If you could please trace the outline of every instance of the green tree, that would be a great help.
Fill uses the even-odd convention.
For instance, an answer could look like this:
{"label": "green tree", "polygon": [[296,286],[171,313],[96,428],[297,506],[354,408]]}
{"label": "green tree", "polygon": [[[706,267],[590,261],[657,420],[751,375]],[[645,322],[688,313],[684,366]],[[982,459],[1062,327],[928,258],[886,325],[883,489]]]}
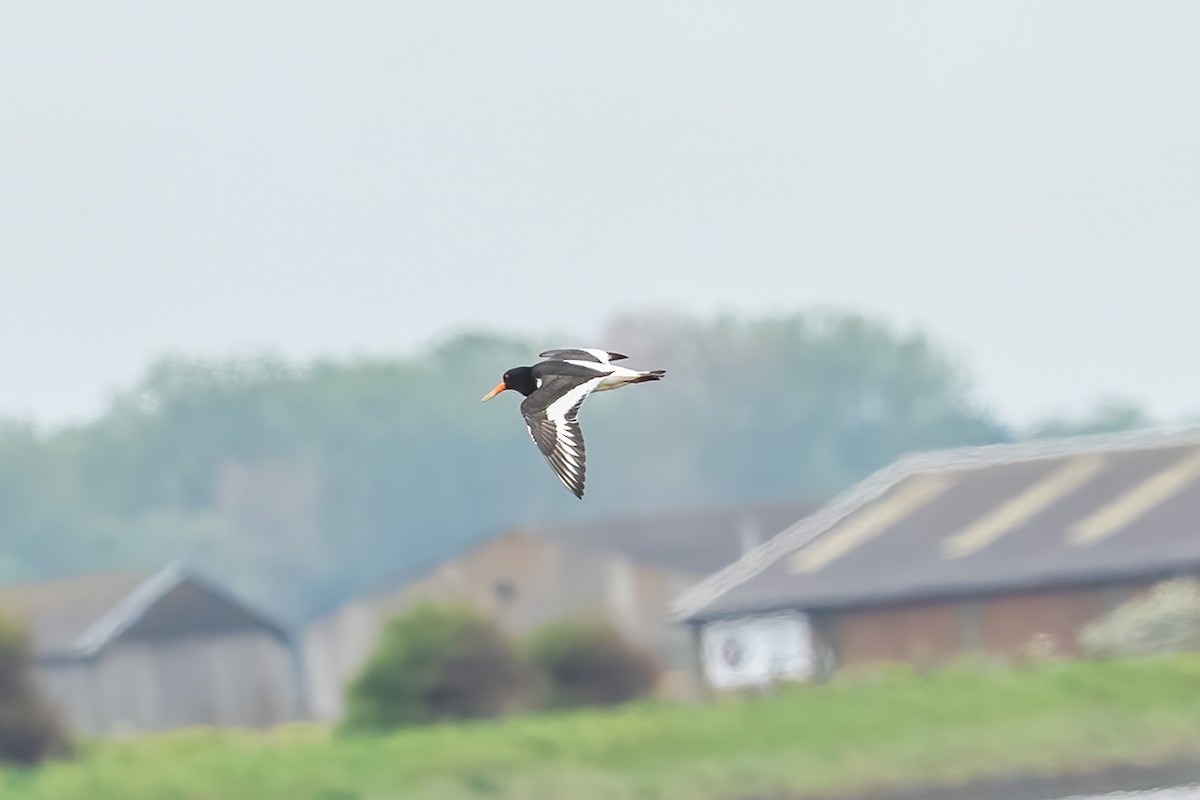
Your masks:
{"label": "green tree", "polygon": [[655,690],[662,668],[649,653],[627,641],[609,624],[567,620],[546,626],[533,635],[527,645],[527,657],[545,681],[546,703],[552,707],[602,706],[623,703],[649,694]]}
{"label": "green tree", "polygon": [[530,688],[527,672],[509,642],[493,622],[470,610],[422,605],[396,617],[386,626],[379,648],[349,690],[349,710],[345,725],[346,730],[379,730],[452,719],[495,717],[519,708]]}
{"label": "green tree", "polygon": [[0,760],[33,765],[48,757],[66,753],[69,748],[65,732],[47,701],[34,682],[32,657],[28,640],[23,631],[11,621],[0,618]]}

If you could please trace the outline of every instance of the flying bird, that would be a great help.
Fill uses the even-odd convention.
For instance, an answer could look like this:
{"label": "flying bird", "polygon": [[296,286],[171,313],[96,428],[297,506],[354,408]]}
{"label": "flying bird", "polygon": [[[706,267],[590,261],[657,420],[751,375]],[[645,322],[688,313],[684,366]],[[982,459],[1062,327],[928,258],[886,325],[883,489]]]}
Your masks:
{"label": "flying bird", "polygon": [[520,409],[533,440],[562,483],[581,500],[584,492],[586,452],[577,416],[584,401],[592,392],[612,390],[629,384],[661,380],[666,370],[637,371],[611,363],[628,357],[622,354],[594,348],[566,348],[544,351],[539,357],[546,359],[532,366],[513,367],[505,372],[500,383],[481,399],[486,402],[509,388],[525,396]]}

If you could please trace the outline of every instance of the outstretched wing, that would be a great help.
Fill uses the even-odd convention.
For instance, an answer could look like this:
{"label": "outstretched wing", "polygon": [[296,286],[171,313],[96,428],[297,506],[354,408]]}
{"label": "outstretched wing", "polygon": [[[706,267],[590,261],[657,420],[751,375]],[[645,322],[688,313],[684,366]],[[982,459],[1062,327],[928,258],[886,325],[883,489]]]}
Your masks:
{"label": "outstretched wing", "polygon": [[595,348],[566,348],[549,350],[541,353],[539,357],[562,360],[592,361],[605,364],[614,361],[629,358],[626,355]]}
{"label": "outstretched wing", "polygon": [[522,402],[521,410],[532,438],[561,482],[579,498],[583,497],[586,467],[586,455],[584,441],[577,417],[583,402],[605,377],[601,375],[596,377],[554,376],[545,379],[539,388]]}

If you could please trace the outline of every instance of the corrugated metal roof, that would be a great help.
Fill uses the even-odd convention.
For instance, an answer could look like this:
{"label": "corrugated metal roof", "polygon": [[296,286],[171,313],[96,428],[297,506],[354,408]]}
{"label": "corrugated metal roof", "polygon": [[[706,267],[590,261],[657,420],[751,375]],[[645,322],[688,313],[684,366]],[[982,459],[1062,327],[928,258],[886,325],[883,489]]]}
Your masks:
{"label": "corrugated metal roof", "polygon": [[679,597],[674,608],[678,617],[700,619],[775,608],[821,608],[1029,586],[1160,574],[1200,566],[1200,429],[1087,437],[945,451],[906,458],[874,475]]}

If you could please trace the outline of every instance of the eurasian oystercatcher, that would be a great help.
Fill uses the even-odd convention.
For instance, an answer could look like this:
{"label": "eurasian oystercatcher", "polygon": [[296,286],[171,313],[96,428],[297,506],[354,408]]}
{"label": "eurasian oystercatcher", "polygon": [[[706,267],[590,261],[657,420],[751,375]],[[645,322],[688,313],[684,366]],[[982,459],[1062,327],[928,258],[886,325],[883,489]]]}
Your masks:
{"label": "eurasian oystercatcher", "polygon": [[594,348],[551,349],[539,355],[545,360],[531,366],[515,367],[506,371],[500,383],[481,399],[486,402],[508,388],[525,396],[520,409],[533,440],[562,483],[581,500],[584,491],[586,453],[583,438],[577,417],[584,400],[594,391],[612,390],[629,384],[661,380],[666,370],[637,371],[610,363],[628,357],[622,354]]}

